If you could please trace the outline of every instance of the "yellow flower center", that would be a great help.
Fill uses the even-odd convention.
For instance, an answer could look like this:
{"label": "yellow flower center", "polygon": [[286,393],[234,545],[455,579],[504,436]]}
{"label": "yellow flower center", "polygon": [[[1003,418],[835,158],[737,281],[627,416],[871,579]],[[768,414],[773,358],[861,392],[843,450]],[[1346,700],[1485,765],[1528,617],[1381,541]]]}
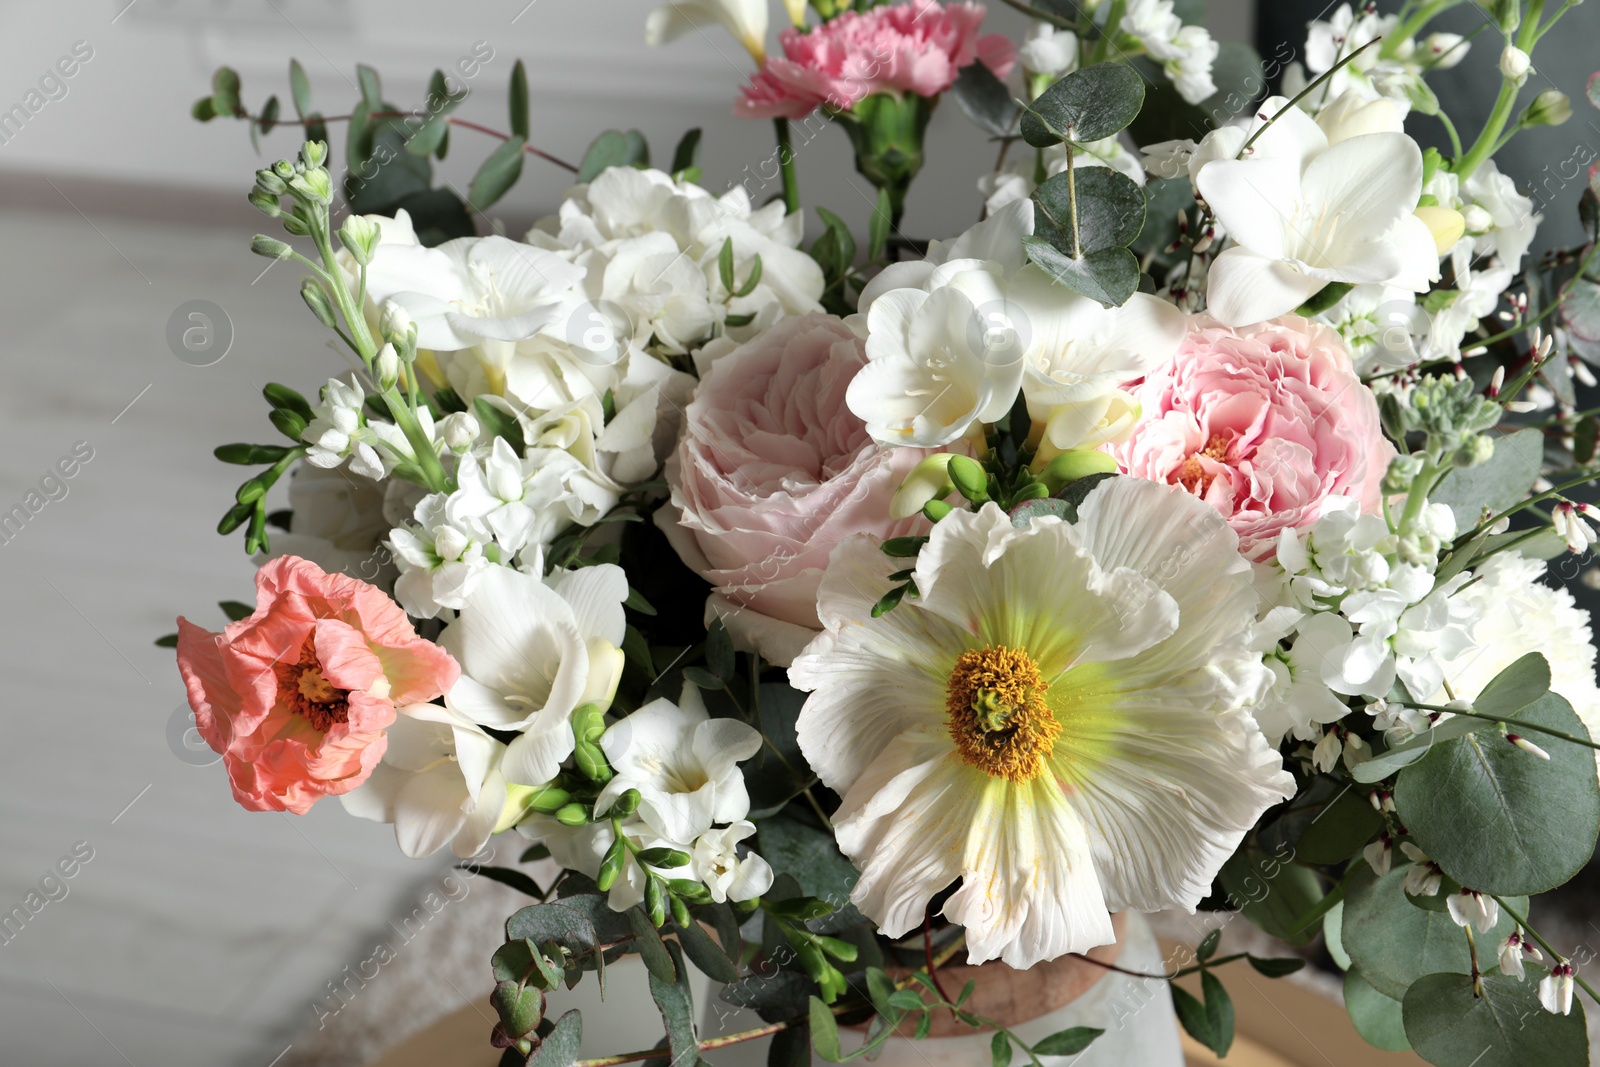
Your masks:
{"label": "yellow flower center", "polygon": [[963,760],[990,775],[1021,783],[1037,778],[1045,770],[1045,758],[1051,753],[1062,727],[1045,703],[1048,688],[1033,660],[1021,649],[990,647],[966,652],[959,657],[947,683],[947,704],[950,734]]}

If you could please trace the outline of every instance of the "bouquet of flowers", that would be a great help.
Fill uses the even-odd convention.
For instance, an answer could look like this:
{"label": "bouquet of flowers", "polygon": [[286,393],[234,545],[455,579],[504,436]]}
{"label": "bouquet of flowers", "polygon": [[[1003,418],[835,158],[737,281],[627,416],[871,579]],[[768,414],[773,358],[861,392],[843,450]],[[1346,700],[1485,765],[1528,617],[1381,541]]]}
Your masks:
{"label": "bouquet of flowers", "polygon": [[[639,133],[608,131],[574,167],[528,144],[530,99],[520,63],[511,75],[509,133],[454,118],[464,82],[441,71],[420,108],[396,109],[364,66],[339,183],[303,70],[290,66],[296,119],[242,104],[237,74],[222,69],[195,114],[305,131],[299,155],[260,170],[249,200],[287,232],[251,248],[304,267],[303,300],[351,358],[313,397],[276,383],[263,390],[282,443],[222,445],[220,460],[255,467],[221,522],[257,563],[257,600],[216,633],[181,619],[176,653],[197,723],[245,808],[300,813],[333,795],[355,816],[391,823],[405,854],[477,857],[496,834],[561,868],[550,886],[510,866],[482,871],[531,895],[490,965],[504,1064],[575,1064],[582,1017],[545,1018],[545,993],[638,953],[665,1022],[661,1047],[582,1063],[697,1062],[705,1050],[773,1034],[772,1064],[850,1059],[954,1025],[985,1036],[994,1064],[1051,1062],[1091,1047],[1103,1027],[1027,1039],[940,978],[950,960],[1023,970],[1112,943],[1116,912],[1233,911],[1294,946],[1324,937],[1362,1035],[1444,1066],[1588,1062],[1577,967],[1529,924],[1529,897],[1564,884],[1591,859],[1600,827],[1600,703],[1588,617],[1545,577],[1548,559],[1589,552],[1593,510],[1569,495],[1595,480],[1600,419],[1577,402],[1600,358],[1600,176],[1581,191],[1584,247],[1529,260],[1538,213],[1493,160],[1523,129],[1571,117],[1567,96],[1529,87],[1534,46],[1577,1],[1477,0],[1498,56],[1499,99],[1481,131],[1459,131],[1426,82],[1476,44],[1427,26],[1462,0],[1408,0],[1396,16],[1343,4],[1272,61],[1208,36],[1184,0],[1003,0],[1036,20],[1021,44],[981,32],[984,8],[966,1],[795,0],[770,55],[766,0],[681,0],[649,19],[654,42],[720,21],[757,63],[735,109],[776,127],[771,190],[707,187],[693,130],[660,170]],[[933,110],[946,94],[999,145],[979,225],[924,244],[899,232]],[[801,199],[795,124],[841,126],[878,198],[867,234]],[[533,155],[577,172],[560,209],[517,239],[472,231]],[[1170,987],[1181,1025],[1221,1055],[1234,1033],[1215,932],[1154,979],[1200,973],[1203,997]],[[766,1025],[713,1039],[697,1034],[686,959]],[[432,183],[431,163],[462,127],[499,137],[464,198]],[[1407,130],[1430,123],[1450,148],[1424,150]],[[1250,958],[1269,977],[1303,961]],[[287,510],[268,504],[287,474]]]}

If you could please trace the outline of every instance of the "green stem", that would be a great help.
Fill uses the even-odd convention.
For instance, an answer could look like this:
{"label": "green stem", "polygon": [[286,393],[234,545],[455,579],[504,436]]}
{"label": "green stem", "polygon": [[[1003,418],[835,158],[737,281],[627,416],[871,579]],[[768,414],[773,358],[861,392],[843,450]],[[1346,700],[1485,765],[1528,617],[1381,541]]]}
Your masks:
{"label": "green stem", "polygon": [[1485,721],[1517,727],[1525,731],[1535,731],[1568,742],[1600,751],[1600,743],[1527,721],[1468,710],[1411,701],[1403,701],[1404,706],[1420,710],[1448,713]]}
{"label": "green stem", "polygon": [[786,214],[793,214],[801,210],[801,205],[789,120],[785,118],[778,118],[774,121]]}
{"label": "green stem", "polygon": [[[1493,154],[1507,123],[1510,119],[1521,87],[1508,79],[1503,79],[1493,110],[1473,146],[1455,167],[1455,172],[1463,183]],[[1528,9],[1515,42],[1516,47],[1525,52],[1529,52],[1537,38],[1545,0],[1530,0]]]}
{"label": "green stem", "polygon": [[1337,72],[1367,50],[1382,42],[1385,38],[1379,37],[1341,58],[1329,69],[1308,85],[1264,122],[1246,141],[1235,158],[1242,159],[1260,136],[1276,122],[1278,118],[1295,107],[1320,86],[1330,81]]}
{"label": "green stem", "polygon": [[[1509,906],[1503,898],[1489,894],[1497,903],[1501,909],[1513,918],[1520,928],[1527,931],[1546,952],[1555,960],[1567,961],[1566,957],[1555,949],[1547,940],[1528,924],[1527,919]],[[1600,1004],[1600,995],[1583,979],[1574,973],[1574,981],[1595,1003]]]}
{"label": "green stem", "polygon": [[1035,8],[1021,0],[1000,0],[1006,5],[1033,18],[1050,24],[1058,28],[1068,29],[1081,36],[1079,26],[1076,21],[1054,13]]}
{"label": "green stem", "polygon": [[1547,499],[1561,495],[1567,490],[1592,482],[1600,471],[1589,471],[1583,475],[1530,498],[1482,522],[1465,534],[1458,536],[1452,544],[1452,551],[1473,539],[1479,534],[1499,521]]}
{"label": "green stem", "polygon": [[1066,155],[1066,170],[1068,177],[1069,202],[1072,218],[1073,257],[1077,261],[1082,259],[1079,210],[1076,192],[1075,167],[1072,143],[1069,139],[1064,144]]}

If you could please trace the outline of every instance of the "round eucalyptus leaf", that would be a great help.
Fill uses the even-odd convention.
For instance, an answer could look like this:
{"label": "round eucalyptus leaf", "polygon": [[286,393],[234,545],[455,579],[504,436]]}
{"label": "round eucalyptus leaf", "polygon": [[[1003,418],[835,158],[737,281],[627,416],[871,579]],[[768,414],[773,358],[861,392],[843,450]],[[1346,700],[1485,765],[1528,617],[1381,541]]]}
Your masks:
{"label": "round eucalyptus leaf", "polygon": [[1380,993],[1363,978],[1357,969],[1346,972],[1343,989],[1346,1009],[1357,1032],[1371,1045],[1387,1051],[1404,1051],[1410,1048],[1403,1023],[1401,1002]]}
{"label": "round eucalyptus leaf", "polygon": [[1146,221],[1146,197],[1143,189],[1125,175],[1108,167],[1088,166],[1053,176],[1037,188],[1034,197],[1045,218],[1062,236],[1060,247],[1071,252],[1074,225],[1073,200],[1075,195],[1077,210],[1077,238],[1084,254],[1111,248],[1125,248],[1137,239]]}
{"label": "round eucalyptus leaf", "polygon": [[[1564,884],[1586,865],[1594,853],[1600,829],[1600,791],[1593,749],[1512,725],[1544,749],[1551,758],[1544,760],[1511,744],[1494,728],[1436,745],[1426,758],[1400,772],[1394,796],[1399,815],[1418,845],[1445,873],[1462,885],[1488,894],[1537,894]],[[1515,714],[1514,719],[1577,736],[1587,736],[1584,725],[1564,698],[1548,692]]]}
{"label": "round eucalyptus leaf", "polygon": [[1109,248],[1074,259],[1069,248],[1060,247],[1052,242],[1060,237],[1053,234],[1049,237],[1032,236],[1024,238],[1024,245],[1030,260],[1059,284],[1093,299],[1107,307],[1123,305],[1138,289],[1140,272],[1137,259],[1126,248]]}
{"label": "round eucalyptus leaf", "polygon": [[[1439,972],[1470,973],[1470,957],[1466,935],[1447,913],[1425,910],[1413,905],[1404,894],[1402,883],[1409,866],[1401,864],[1380,880],[1366,867],[1355,877],[1345,899],[1341,925],[1342,945],[1353,965],[1378,992],[1397,1000],[1403,998],[1408,987],[1422,976]],[[1516,925],[1503,910],[1499,922],[1489,933],[1476,935],[1479,946],[1497,946]],[[1526,914],[1526,898],[1512,898],[1507,901],[1520,914]]]}
{"label": "round eucalyptus leaf", "polygon": [[1024,112],[1020,129],[1026,142],[1035,147],[1047,147],[1067,141],[1082,143],[1100,140],[1117,134],[1132,122],[1142,108],[1145,92],[1145,81],[1134,68],[1124,63],[1108,62],[1088,67],[1068,74],[1049,88]]}
{"label": "round eucalyptus leaf", "polygon": [[1537,986],[1546,971],[1536,964],[1527,964],[1524,980],[1496,973],[1484,974],[1482,996],[1475,996],[1470,976],[1437,972],[1420,978],[1403,997],[1404,1030],[1412,1046],[1427,1062],[1444,1067],[1581,1067],[1589,1062],[1587,1033],[1581,1004],[1566,1017],[1545,1011],[1538,1001]]}

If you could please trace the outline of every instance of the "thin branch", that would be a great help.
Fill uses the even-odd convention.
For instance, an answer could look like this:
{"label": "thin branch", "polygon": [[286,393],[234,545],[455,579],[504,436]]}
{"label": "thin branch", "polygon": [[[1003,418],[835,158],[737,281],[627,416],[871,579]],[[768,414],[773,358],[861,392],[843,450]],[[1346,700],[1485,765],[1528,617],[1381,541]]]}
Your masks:
{"label": "thin branch", "polygon": [[[457,126],[494,137],[502,141],[511,140],[510,135],[480,124],[452,116],[444,116],[444,121],[449,125]],[[530,144],[524,144],[523,151],[536,156],[573,173],[578,173],[581,168]],[[351,121],[353,114],[312,119],[277,119],[273,125],[299,125],[304,128],[316,123]],[[377,119],[407,118],[414,116],[415,112],[372,112],[366,118]],[[236,113],[234,117],[259,122],[259,117],[246,111]]]}

